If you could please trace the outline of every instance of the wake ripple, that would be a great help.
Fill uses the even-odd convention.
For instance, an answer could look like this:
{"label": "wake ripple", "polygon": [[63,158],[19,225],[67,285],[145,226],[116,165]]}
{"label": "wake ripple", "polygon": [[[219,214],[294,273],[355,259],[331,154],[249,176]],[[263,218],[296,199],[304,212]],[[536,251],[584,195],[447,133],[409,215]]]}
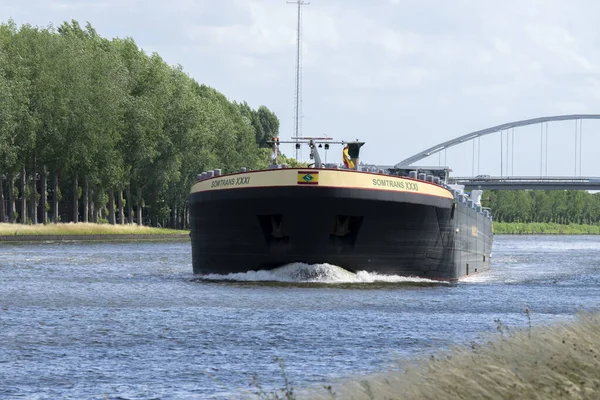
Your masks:
{"label": "wake ripple", "polygon": [[218,274],[207,274],[202,276],[200,280],[225,281],[258,282],[282,282],[305,283],[330,283],[334,284],[347,283],[375,283],[379,282],[396,283],[441,283],[438,281],[422,278],[391,275],[384,275],[362,271],[355,273],[346,270],[338,266],[325,263],[318,264],[292,263],[272,270],[266,270],[250,271],[242,273]]}

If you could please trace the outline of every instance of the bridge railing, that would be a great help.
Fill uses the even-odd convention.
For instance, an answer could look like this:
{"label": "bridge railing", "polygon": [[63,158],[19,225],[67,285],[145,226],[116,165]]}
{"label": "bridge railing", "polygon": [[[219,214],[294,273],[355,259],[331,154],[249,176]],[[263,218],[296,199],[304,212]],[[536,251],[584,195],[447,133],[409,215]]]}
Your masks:
{"label": "bridge railing", "polygon": [[546,176],[542,177],[528,176],[484,176],[480,175],[475,177],[450,177],[449,180],[452,181],[486,182],[574,182],[581,183],[585,182],[596,183],[600,183],[600,177],[576,177],[554,176]]}
{"label": "bridge railing", "polygon": [[600,177],[576,177],[554,176],[543,177],[521,176],[501,177],[481,176],[475,177],[451,177],[448,183],[462,185],[468,190],[473,189],[496,190],[600,190]]}

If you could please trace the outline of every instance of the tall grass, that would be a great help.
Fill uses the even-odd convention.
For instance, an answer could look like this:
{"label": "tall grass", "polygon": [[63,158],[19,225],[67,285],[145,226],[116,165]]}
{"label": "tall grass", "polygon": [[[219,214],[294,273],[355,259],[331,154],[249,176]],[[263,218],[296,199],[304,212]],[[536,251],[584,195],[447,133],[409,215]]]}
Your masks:
{"label": "tall grass", "polygon": [[37,236],[52,235],[103,235],[138,234],[142,235],[163,234],[184,234],[188,231],[140,226],[131,224],[125,225],[93,224],[95,223],[68,223],[41,225],[43,224],[34,225],[12,224],[7,223],[0,223],[0,236],[27,235]]}
{"label": "tall grass", "polygon": [[551,234],[572,235],[583,234],[600,235],[600,224],[593,225],[573,224],[566,225],[554,223],[522,223],[494,222],[493,225],[494,234]]}
{"label": "tall grass", "polygon": [[600,399],[600,313],[580,314],[574,322],[557,324],[553,326],[529,328],[521,331],[506,333],[505,327],[500,326],[499,331],[505,331],[500,337],[483,345],[455,348],[437,356],[412,362],[408,365],[401,365],[402,371],[389,372],[345,382],[332,390],[328,387],[319,393],[312,393],[306,398],[337,399],[489,399]]}

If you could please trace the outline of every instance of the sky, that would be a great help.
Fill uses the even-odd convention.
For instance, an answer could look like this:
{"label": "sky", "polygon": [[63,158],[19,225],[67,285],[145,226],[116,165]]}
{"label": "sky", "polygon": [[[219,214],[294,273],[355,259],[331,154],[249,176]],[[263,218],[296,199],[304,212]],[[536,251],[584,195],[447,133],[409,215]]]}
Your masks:
{"label": "sky", "polygon": [[[360,156],[365,163],[392,165],[429,147],[467,133],[508,122],[557,114],[596,113],[600,102],[600,31],[597,27],[600,5],[597,0],[342,0],[313,0],[303,8],[302,65],[302,135],[366,141]],[[43,26],[74,20],[90,23],[104,37],[132,37],[147,53],[158,52],[168,64],[179,65],[198,82],[212,86],[231,100],[247,101],[251,107],[268,106],[280,119],[280,138],[289,139],[293,134],[297,7],[282,0],[0,0],[0,20]],[[541,125],[514,130],[514,151],[508,154],[499,134],[489,135],[474,144],[469,142],[423,160],[420,165],[450,165],[456,177],[474,174],[500,175],[501,156],[505,174],[528,175],[574,175],[600,176],[600,162],[595,154],[600,145],[600,122],[585,120],[582,124],[581,142],[575,146],[575,121],[548,124],[548,152],[540,141]],[[341,162],[341,150],[333,146],[327,155],[329,162]],[[281,145],[287,156],[295,153],[290,145]]]}

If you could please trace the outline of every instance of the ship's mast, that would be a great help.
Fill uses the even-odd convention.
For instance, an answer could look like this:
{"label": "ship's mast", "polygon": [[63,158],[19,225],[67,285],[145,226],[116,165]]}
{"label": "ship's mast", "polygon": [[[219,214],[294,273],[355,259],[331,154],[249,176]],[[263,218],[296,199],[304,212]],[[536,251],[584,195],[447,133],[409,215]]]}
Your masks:
{"label": "ship's mast", "polygon": [[[302,55],[301,46],[302,44],[301,35],[302,37],[301,24],[302,6],[310,4],[311,3],[303,0],[297,0],[293,1],[286,1],[290,4],[297,4],[297,33],[296,42],[297,46],[296,61],[295,93],[294,102],[294,130],[293,137],[300,138],[302,137],[301,126],[301,119],[302,117],[301,112],[302,100],[301,89],[302,80],[301,82],[302,71],[301,67]],[[296,144],[295,157],[299,162],[302,155],[301,150]]]}

